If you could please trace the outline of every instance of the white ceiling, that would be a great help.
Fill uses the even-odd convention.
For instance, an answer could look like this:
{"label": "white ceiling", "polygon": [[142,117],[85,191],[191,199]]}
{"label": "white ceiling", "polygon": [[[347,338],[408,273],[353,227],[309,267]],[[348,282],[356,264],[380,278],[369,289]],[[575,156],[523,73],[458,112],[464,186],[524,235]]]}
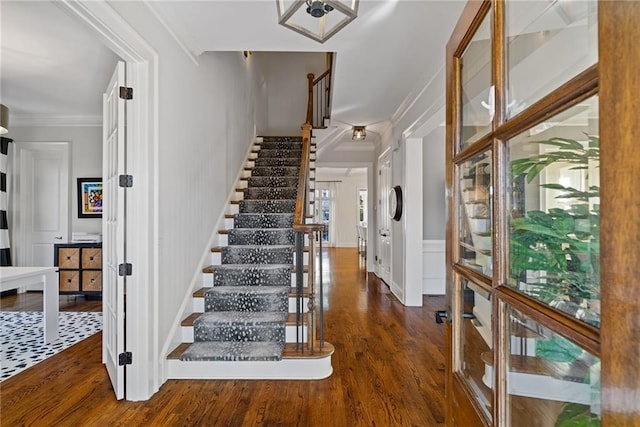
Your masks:
{"label": "white ceiling", "polygon": [[102,45],[92,33],[51,2],[4,1],[0,1],[1,36],[0,75],[1,79],[0,100],[10,108],[10,118],[12,123],[27,116],[65,116],[72,120],[76,118],[91,119],[98,116],[101,122],[102,94],[114,69],[117,58],[111,51]]}
{"label": "white ceiling", "polygon": [[[277,24],[276,0],[202,0],[198,1],[148,1],[147,6],[163,19],[184,45],[196,55],[206,51],[337,51],[332,120],[333,125],[368,125],[368,131],[381,131],[408,95],[419,90],[444,65],[444,46],[465,4],[462,0],[435,1],[427,0],[360,0],[358,18],[323,45]],[[10,107],[12,120],[17,116],[59,115],[68,116],[99,116],[101,112],[100,94],[107,83],[116,58],[85,28],[66,14],[63,9],[49,2],[10,1],[2,0],[0,4],[1,29],[1,101]]]}

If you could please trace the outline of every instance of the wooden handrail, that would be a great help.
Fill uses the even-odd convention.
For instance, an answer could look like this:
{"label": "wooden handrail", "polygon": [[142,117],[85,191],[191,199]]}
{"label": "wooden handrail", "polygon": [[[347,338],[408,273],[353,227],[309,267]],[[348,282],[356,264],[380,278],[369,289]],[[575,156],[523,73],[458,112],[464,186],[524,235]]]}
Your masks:
{"label": "wooden handrail", "polygon": [[[331,69],[327,69],[326,71],[313,81],[313,83],[314,85],[321,81],[324,78],[331,72]],[[312,74],[311,74],[312,76],[314,75]]]}
{"label": "wooden handrail", "polygon": [[301,232],[309,232],[318,231],[323,228],[323,224],[306,224],[305,222],[307,203],[306,197],[309,191],[310,158],[311,132],[312,127],[309,121],[302,126],[302,134],[303,140],[301,161],[298,182],[298,187],[294,217],[294,231]]}
{"label": "wooden handrail", "polygon": [[[312,126],[313,120],[313,98],[314,78],[314,74],[312,73],[307,74],[308,84],[308,102],[306,116],[306,124],[311,124]],[[304,140],[304,124],[303,126],[303,142]],[[309,139],[310,137],[310,130],[309,132]]]}

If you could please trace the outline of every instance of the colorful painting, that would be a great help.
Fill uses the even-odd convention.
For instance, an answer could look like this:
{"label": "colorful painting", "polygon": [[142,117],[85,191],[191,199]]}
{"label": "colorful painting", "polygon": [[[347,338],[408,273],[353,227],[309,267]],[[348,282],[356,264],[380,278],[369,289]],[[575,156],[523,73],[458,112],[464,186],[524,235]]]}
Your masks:
{"label": "colorful painting", "polygon": [[78,218],[102,218],[102,213],[103,201],[102,180],[99,178],[78,178]]}

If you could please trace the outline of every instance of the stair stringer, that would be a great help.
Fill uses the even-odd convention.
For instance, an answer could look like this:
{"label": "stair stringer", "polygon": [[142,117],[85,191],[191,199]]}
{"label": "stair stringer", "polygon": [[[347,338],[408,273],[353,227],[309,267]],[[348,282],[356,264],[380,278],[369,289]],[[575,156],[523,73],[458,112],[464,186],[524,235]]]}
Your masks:
{"label": "stair stringer", "polygon": [[207,260],[211,260],[212,255],[211,248],[218,245],[220,237],[218,232],[225,224],[225,217],[233,200],[236,200],[236,189],[239,185],[243,176],[246,176],[246,166],[254,156],[254,152],[262,141],[262,137],[255,137],[253,143],[249,144],[245,156],[245,160],[240,166],[236,178],[228,192],[228,196],[225,202],[207,242],[202,251],[202,255],[199,261],[197,270],[194,273],[191,280],[190,291],[185,295],[178,311],[178,315],[173,320],[169,338],[162,347],[160,360],[161,368],[160,370],[163,374],[162,383],[170,378],[167,375],[167,356],[176,346],[182,342],[182,332],[181,321],[193,312],[193,292],[202,286],[203,279],[202,266],[207,265]]}

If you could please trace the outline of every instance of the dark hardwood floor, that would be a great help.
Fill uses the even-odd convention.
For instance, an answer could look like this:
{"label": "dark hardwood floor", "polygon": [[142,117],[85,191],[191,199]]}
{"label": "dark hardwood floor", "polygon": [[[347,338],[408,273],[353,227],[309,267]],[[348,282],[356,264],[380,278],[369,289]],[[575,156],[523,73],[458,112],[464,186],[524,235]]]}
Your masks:
{"label": "dark hardwood floor", "polygon": [[[107,374],[101,363],[101,334],[97,334],[0,384],[1,426],[82,426],[252,426],[436,426],[444,424],[444,328],[434,322],[433,311],[444,308],[444,297],[424,297],[424,306],[420,308],[404,307],[392,295],[386,285],[360,268],[356,249],[337,248],[323,253],[324,279],[326,285],[325,302],[326,339],[336,347],[333,362],[334,373],[329,379],[314,381],[214,381],[168,380],[148,402],[115,401]],[[11,303],[12,308],[19,309],[20,304]]]}

